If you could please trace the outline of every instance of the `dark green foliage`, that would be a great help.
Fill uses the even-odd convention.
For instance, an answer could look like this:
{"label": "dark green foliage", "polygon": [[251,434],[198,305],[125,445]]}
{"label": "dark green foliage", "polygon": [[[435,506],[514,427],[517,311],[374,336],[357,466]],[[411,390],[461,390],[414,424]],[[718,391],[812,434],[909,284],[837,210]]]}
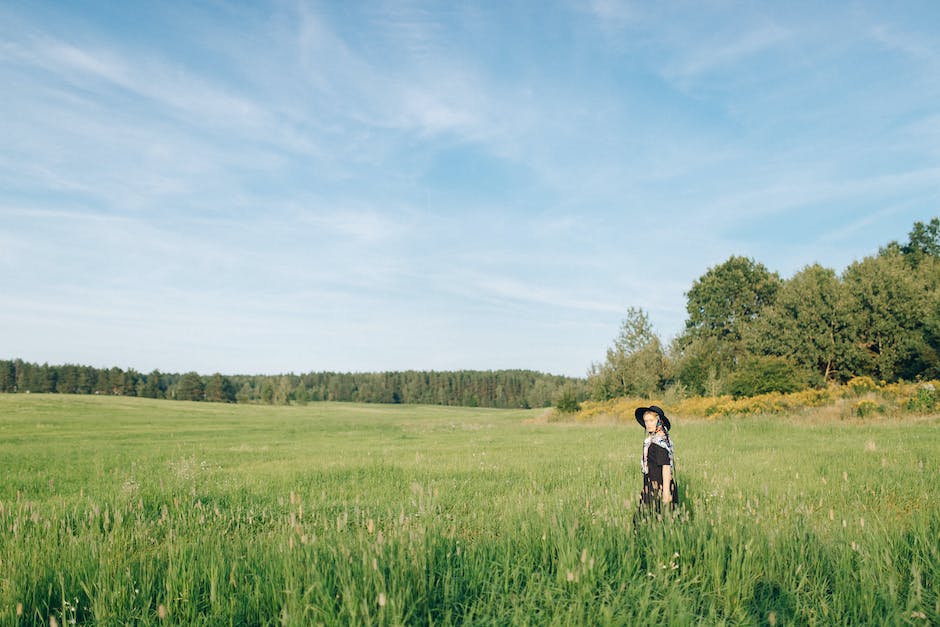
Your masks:
{"label": "dark green foliage", "polygon": [[846,269],[843,279],[850,299],[848,314],[853,340],[858,349],[850,366],[852,374],[872,376],[877,379],[892,381],[901,378],[911,378],[919,372],[918,358],[924,347],[924,322],[930,315],[928,292],[923,284],[923,272],[912,271],[901,254],[889,253],[855,262]]}
{"label": "dark green foliage", "polygon": [[546,374],[527,370],[476,371],[416,371],[373,373],[340,373],[326,372],[269,376],[265,375],[224,375],[217,373],[207,378],[192,371],[183,375],[153,371],[149,375],[115,368],[98,370],[90,367],[69,365],[55,366],[30,364],[21,360],[9,361],[0,360],[0,392],[30,392],[119,395],[135,395],[150,398],[219,402],[256,402],[281,405],[321,401],[424,404],[510,408],[550,407],[562,386],[573,389],[577,402],[588,397],[587,386],[583,379]]}
{"label": "dark green foliage", "polygon": [[932,384],[926,384],[919,387],[916,395],[907,401],[906,408],[911,411],[926,414],[933,412],[936,408],[939,400],[937,391]]}
{"label": "dark green foliage", "polygon": [[704,275],[694,282],[687,294],[687,318],[685,331],[676,341],[676,347],[683,356],[694,361],[685,365],[679,358],[676,370],[682,383],[695,390],[704,390],[725,377],[734,370],[739,359],[747,355],[746,338],[750,328],[764,309],[773,304],[781,285],[780,277],[752,259],[733,255],[725,262],[709,269]]}
{"label": "dark green foliage", "polygon": [[175,390],[175,398],[179,400],[200,401],[205,399],[205,388],[201,378],[198,373],[192,372],[188,372],[182,376]]}
{"label": "dark green foliage", "polygon": [[784,282],[773,305],[765,309],[750,330],[746,339],[750,353],[782,356],[810,372],[815,372],[822,381],[843,380],[852,374],[852,365],[858,361],[858,348],[854,339],[857,334],[851,325],[850,312],[852,303],[849,292],[834,271],[816,264],[806,267]]}
{"label": "dark green foliage", "polygon": [[713,337],[724,342],[738,343],[747,325],[757,318],[763,308],[773,303],[781,284],[779,276],[767,269],[764,265],[745,257],[732,256],[727,261],[710,269],[693,284],[687,295],[687,310],[689,317],[686,324],[687,332],[691,337]]}
{"label": "dark green foliage", "polygon": [[10,361],[0,361],[0,392],[12,392],[16,391],[16,372],[14,362]]}
{"label": "dark green foliage", "polygon": [[915,222],[909,234],[908,242],[902,246],[895,241],[890,243],[880,251],[881,255],[898,252],[904,255],[913,267],[926,258],[940,258],[940,218],[934,217],[926,224],[919,221]]}
{"label": "dark green foliage", "polygon": [[[916,222],[905,245],[891,243],[876,255],[851,264],[840,278],[834,271],[817,265],[808,266],[784,282],[754,261],[736,256],[707,272],[689,291],[687,329],[673,344],[669,356],[674,379],[694,393],[713,395],[719,388],[743,396],[765,391],[791,389],[799,379],[798,388],[823,384],[828,381],[844,382],[858,375],[888,381],[940,378],[940,217],[926,223]],[[759,361],[765,357],[782,357],[786,362]]]}
{"label": "dark green foliage", "polygon": [[784,358],[772,356],[758,356],[745,359],[729,377],[726,386],[726,391],[736,397],[748,397],[773,392],[789,393],[797,391],[806,387],[806,374]]}
{"label": "dark green foliage", "polygon": [[682,385],[695,395],[716,396],[720,391],[721,385],[719,359],[721,345],[718,339],[707,337],[694,339],[690,341],[684,338],[677,339],[671,348],[671,356],[676,379]]}
{"label": "dark green foliage", "polygon": [[235,389],[231,380],[217,372],[209,380],[205,387],[205,400],[212,402],[235,402]]}
{"label": "dark green foliage", "polygon": [[149,398],[164,398],[166,387],[162,380],[162,376],[159,370],[155,370],[140,379],[138,386],[138,396]]}
{"label": "dark green foliage", "polygon": [[598,401],[623,396],[650,396],[660,389],[665,379],[666,365],[665,356],[659,339],[654,332],[648,316],[642,309],[630,307],[621,325],[621,330],[612,347],[608,349],[605,363],[593,365],[589,379],[592,397]]}
{"label": "dark green foliage", "polygon": [[575,413],[580,411],[580,404],[577,391],[572,385],[566,385],[557,393],[554,405],[557,410],[564,413]]}

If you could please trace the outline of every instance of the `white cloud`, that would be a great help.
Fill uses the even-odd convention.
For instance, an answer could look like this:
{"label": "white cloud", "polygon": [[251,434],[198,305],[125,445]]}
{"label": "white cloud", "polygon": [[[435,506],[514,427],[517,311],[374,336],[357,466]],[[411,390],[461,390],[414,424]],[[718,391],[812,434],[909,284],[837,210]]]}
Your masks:
{"label": "white cloud", "polygon": [[[424,136],[451,133],[476,135],[483,120],[473,107],[479,107],[481,90],[475,90],[472,77],[450,63],[443,74],[419,59],[417,65],[391,65],[385,58],[382,69],[353,49],[321,18],[304,5],[300,5],[299,22],[297,26],[299,61],[311,86],[331,100],[341,113],[362,123],[381,128],[394,128],[413,131]],[[420,24],[412,24],[410,36],[412,40],[421,39]]]}
{"label": "white cloud", "polygon": [[636,19],[638,12],[637,6],[629,0],[586,0],[581,6],[599,20],[606,26],[620,28]]}
{"label": "white cloud", "polygon": [[934,69],[940,65],[940,49],[935,38],[925,39],[920,34],[909,29],[902,31],[897,28],[885,23],[876,23],[870,27],[870,34],[873,40],[890,49],[898,51],[919,62],[924,63]]}
{"label": "white cloud", "polygon": [[374,244],[396,238],[405,232],[405,228],[401,221],[396,219],[391,215],[384,215],[373,209],[334,209],[326,211],[320,210],[300,209],[297,213],[298,217],[302,222],[314,225],[316,228],[325,230],[332,234],[350,238],[355,241],[367,244]]}
{"label": "white cloud", "polygon": [[778,214],[808,206],[842,201],[866,199],[901,191],[934,186],[940,178],[940,165],[921,169],[863,177],[838,177],[822,173],[816,174],[814,168],[802,168],[795,171],[783,172],[762,181],[756,181],[743,191],[722,195],[701,204],[701,211],[696,214],[703,225],[717,222],[727,223],[736,218],[752,219],[757,217]]}
{"label": "white cloud", "polygon": [[576,294],[569,294],[556,289],[542,287],[506,277],[494,276],[480,276],[475,279],[470,287],[472,291],[481,290],[483,295],[501,300],[506,300],[560,308],[599,312],[616,313],[621,309],[608,302],[593,299]]}
{"label": "white cloud", "polygon": [[[10,86],[0,106],[0,164],[0,263],[19,270],[0,278],[3,293],[17,293],[15,328],[34,315],[45,324],[75,316],[107,337],[110,323],[127,328],[108,342],[114,356],[149,324],[164,341],[146,349],[162,359],[176,351],[181,364],[201,352],[235,358],[244,337],[246,363],[277,358],[274,370],[297,366],[290,353],[302,346],[311,367],[375,368],[408,360],[416,367],[477,359],[481,366],[528,358],[554,324],[566,324],[568,346],[612,335],[627,306],[643,306],[666,333],[681,329],[685,288],[710,265],[757,244],[731,240],[733,226],[823,203],[842,209],[885,201],[837,231],[808,226],[804,243],[780,242],[767,254],[786,260],[810,250],[808,242],[833,242],[839,256],[855,254],[850,243],[891,220],[905,220],[937,197],[936,120],[931,118],[936,45],[921,38],[906,46],[901,26],[843,36],[825,23],[808,30],[818,13],[786,19],[787,10],[712,3],[698,7],[598,0],[577,5],[580,15],[548,10],[508,38],[500,9],[395,3],[350,7],[290,3],[260,8],[201,12],[167,11],[165,18],[186,23],[166,45],[134,40],[64,5],[0,31],[0,82]],[[852,75],[860,53],[874,50],[913,77],[910,89],[875,94]],[[457,185],[428,190],[431,168],[443,153],[454,158]],[[806,60],[820,82],[831,74],[846,82],[823,95],[790,72]],[[474,195],[478,163],[504,176],[493,196]],[[84,330],[74,324],[54,338],[65,346]],[[457,171],[465,147],[472,167]],[[25,250],[36,262],[17,268]],[[30,283],[47,289],[18,293]],[[838,55],[850,48],[853,66]]]}
{"label": "white cloud", "polygon": [[790,31],[773,24],[760,26],[740,33],[722,33],[704,40],[689,42],[691,45],[683,50],[678,60],[666,66],[666,74],[669,78],[683,81],[728,68],[762,52],[787,42],[791,36]]}

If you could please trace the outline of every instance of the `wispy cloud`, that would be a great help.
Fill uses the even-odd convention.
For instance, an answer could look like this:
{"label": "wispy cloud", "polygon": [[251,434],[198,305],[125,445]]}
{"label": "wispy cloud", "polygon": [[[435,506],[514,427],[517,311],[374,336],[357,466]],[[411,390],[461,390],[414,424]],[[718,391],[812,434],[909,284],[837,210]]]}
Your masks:
{"label": "wispy cloud", "polygon": [[373,209],[334,209],[327,211],[318,211],[306,209],[301,209],[296,213],[301,222],[313,225],[317,229],[324,229],[332,235],[351,238],[355,241],[367,244],[374,244],[395,238],[405,231],[405,226],[398,220],[389,215],[380,213]]}
{"label": "wispy cloud", "polygon": [[[476,136],[486,121],[480,113],[482,90],[474,90],[473,77],[453,66],[448,66],[446,73],[441,73],[420,58],[417,68],[403,63],[397,67],[377,67],[375,63],[353,49],[317,14],[300,4],[297,43],[300,63],[310,84],[326,97],[344,114],[361,123],[381,128],[395,128],[429,136],[443,133]],[[408,36],[412,43],[423,40],[421,24],[411,23]]]}
{"label": "wispy cloud", "polygon": [[940,49],[935,38],[923,38],[921,34],[910,28],[903,31],[891,25],[884,23],[877,23],[870,27],[871,37],[877,42],[887,48],[901,52],[917,62],[922,62],[934,68],[940,66]]}
{"label": "wispy cloud", "polygon": [[546,288],[505,277],[492,277],[479,277],[472,283],[472,288],[502,301],[514,301],[532,304],[549,306],[555,308],[614,313],[620,312],[620,308],[608,302],[583,298],[577,295],[563,293],[555,289]]}
{"label": "wispy cloud", "polygon": [[680,57],[666,67],[666,75],[675,80],[686,80],[700,77],[717,70],[726,70],[760,53],[786,42],[790,37],[790,32],[776,24],[758,26],[751,30],[743,32],[723,33],[707,40],[698,42],[698,45],[684,49]]}
{"label": "wispy cloud", "polygon": [[[429,4],[418,0],[364,5],[304,2],[241,5],[153,6],[146,21],[135,4],[0,6],[0,119],[0,292],[17,296],[0,316],[0,344],[36,356],[133,365],[139,353],[151,365],[218,369],[351,368],[529,365],[580,374],[602,351],[628,305],[645,307],[664,336],[682,328],[685,290],[707,267],[733,254],[751,254],[789,268],[801,260],[840,263],[872,252],[895,224],[919,219],[940,201],[936,106],[937,49],[916,10],[863,3],[850,13],[821,7],[560,0],[537,8]],[[804,225],[798,242],[771,230],[824,207],[831,218]]]}
{"label": "wispy cloud", "polygon": [[638,5],[630,0],[587,0],[576,5],[590,13],[599,20],[606,26],[616,28],[621,28],[635,19],[638,13]]}

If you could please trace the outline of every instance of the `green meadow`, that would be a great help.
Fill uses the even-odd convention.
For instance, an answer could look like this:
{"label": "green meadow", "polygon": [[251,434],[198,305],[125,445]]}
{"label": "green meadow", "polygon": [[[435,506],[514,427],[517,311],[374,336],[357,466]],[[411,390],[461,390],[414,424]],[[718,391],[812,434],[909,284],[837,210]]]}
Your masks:
{"label": "green meadow", "polygon": [[218,625],[476,624],[623,625],[648,624],[939,624],[940,613],[940,418],[839,421],[805,417],[673,420],[679,484],[685,506],[677,516],[634,526],[642,432],[636,424],[576,424],[548,422],[540,411],[325,403],[283,407],[177,402],[117,397],[0,394],[0,625],[141,624]]}

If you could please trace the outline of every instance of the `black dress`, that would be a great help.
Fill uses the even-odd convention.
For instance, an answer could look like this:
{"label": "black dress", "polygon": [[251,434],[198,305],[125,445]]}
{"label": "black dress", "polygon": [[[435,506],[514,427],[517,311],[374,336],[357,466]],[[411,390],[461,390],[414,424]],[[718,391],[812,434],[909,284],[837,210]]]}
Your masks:
{"label": "black dress", "polygon": [[[658,510],[662,503],[663,467],[669,465],[669,455],[666,449],[656,444],[650,443],[647,455],[647,467],[648,471],[643,477],[643,488],[641,493],[640,510],[652,508]],[[669,488],[672,498],[671,507],[675,508],[678,503],[678,497],[676,483],[671,477]]]}

